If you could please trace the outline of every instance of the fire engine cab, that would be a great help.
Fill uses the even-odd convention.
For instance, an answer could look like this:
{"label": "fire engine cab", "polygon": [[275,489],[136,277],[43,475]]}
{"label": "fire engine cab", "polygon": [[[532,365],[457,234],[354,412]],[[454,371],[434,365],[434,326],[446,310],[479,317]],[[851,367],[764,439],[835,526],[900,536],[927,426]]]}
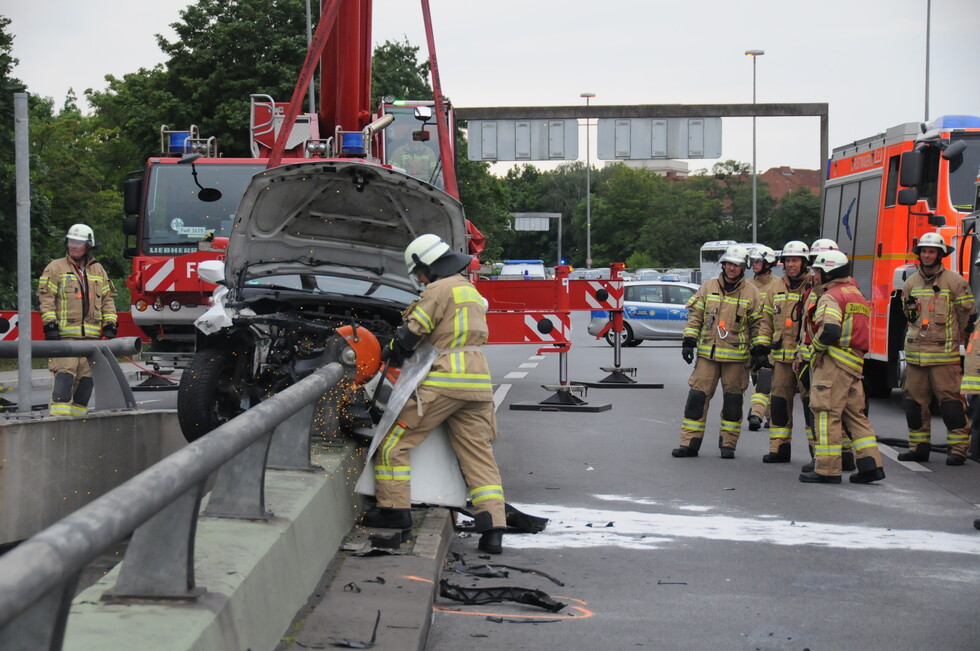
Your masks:
{"label": "fire engine cab", "polygon": [[893,127],[884,132],[834,149],[825,186],[821,237],[833,239],[853,261],[853,276],[872,305],[872,343],[865,359],[865,375],[871,395],[884,395],[900,385],[904,367],[903,344],[906,324],[901,307],[903,282],[915,269],[916,258],[910,251],[923,233],[939,231],[956,252],[943,263],[968,279],[973,250],[971,237],[964,237],[963,218],[971,211],[975,198],[975,182],[980,161],[980,117],[961,115],[942,116],[929,123],[908,123]]}

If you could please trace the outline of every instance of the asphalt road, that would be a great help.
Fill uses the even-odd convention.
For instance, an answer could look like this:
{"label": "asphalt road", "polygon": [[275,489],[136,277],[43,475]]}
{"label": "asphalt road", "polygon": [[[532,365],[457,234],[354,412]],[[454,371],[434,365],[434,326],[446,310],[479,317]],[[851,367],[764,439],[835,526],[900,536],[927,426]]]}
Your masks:
{"label": "asphalt road", "polygon": [[[613,407],[601,413],[566,413],[510,410],[510,402],[539,401],[551,395],[539,385],[558,382],[558,360],[555,354],[534,360],[534,346],[489,347],[494,381],[506,395],[498,411],[499,437],[496,450],[508,501],[528,513],[552,519],[540,534],[505,535],[503,556],[478,556],[475,537],[457,536],[450,547],[472,565],[500,563],[545,573],[563,582],[559,585],[540,574],[510,570],[507,578],[476,578],[446,570],[442,577],[462,587],[513,586],[541,590],[567,605],[558,613],[510,602],[470,607],[439,597],[427,648],[431,651],[470,648],[513,649],[866,649],[980,649],[980,533],[971,524],[980,514],[980,463],[948,468],[939,454],[928,464],[897,462],[895,449],[883,448],[886,480],[875,485],[810,485],[796,479],[808,457],[798,408],[791,464],[763,465],[769,431],[743,432],[734,460],[721,460],[714,445],[721,400],[713,401],[701,457],[673,459],[669,451],[676,446],[691,367],[682,362],[677,344],[649,343],[624,351],[623,366],[636,366],[641,382],[664,382],[664,389],[591,389],[587,401]],[[577,314],[569,363],[571,380],[596,381],[605,375],[598,366],[612,366],[612,349],[584,334],[587,314]],[[871,420],[879,436],[905,437],[904,417],[897,391],[890,400],[871,401]],[[933,442],[943,443],[945,429],[935,418]]]}

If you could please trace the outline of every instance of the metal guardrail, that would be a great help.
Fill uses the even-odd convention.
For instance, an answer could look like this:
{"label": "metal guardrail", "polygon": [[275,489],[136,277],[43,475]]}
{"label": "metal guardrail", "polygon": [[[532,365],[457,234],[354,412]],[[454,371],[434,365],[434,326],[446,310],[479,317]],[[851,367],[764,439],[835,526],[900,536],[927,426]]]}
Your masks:
{"label": "metal guardrail", "polygon": [[203,591],[194,584],[194,534],[205,482],[212,472],[219,470],[204,515],[253,520],[267,519],[264,491],[266,460],[275,459],[275,468],[310,469],[310,428],[314,414],[314,403],[341,380],[353,376],[353,367],[334,362],[226,423],[12,549],[0,559],[0,649],[61,649],[72,598],[83,567],[133,532],[115,587],[102,597],[113,602],[131,599],[192,600]]}
{"label": "metal guardrail", "polygon": [[[135,408],[136,402],[124,373],[115,358],[119,356],[138,354],[141,350],[142,342],[138,337],[123,337],[110,340],[76,340],[66,339],[50,341],[30,341],[31,358],[71,357],[87,357],[90,366],[94,384],[96,388],[93,407],[97,410]],[[18,358],[20,341],[0,341],[0,358]],[[21,409],[23,413],[30,409]]]}

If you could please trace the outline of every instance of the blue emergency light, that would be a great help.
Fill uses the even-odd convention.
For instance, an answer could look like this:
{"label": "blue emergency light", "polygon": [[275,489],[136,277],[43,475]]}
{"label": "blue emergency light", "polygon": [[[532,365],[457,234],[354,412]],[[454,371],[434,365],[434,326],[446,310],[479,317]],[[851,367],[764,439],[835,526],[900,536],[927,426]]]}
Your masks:
{"label": "blue emergency light", "polygon": [[169,153],[174,154],[183,154],[190,153],[190,146],[189,141],[191,137],[191,133],[188,131],[172,131],[168,133],[169,137]]}
{"label": "blue emergency light", "polygon": [[936,118],[932,123],[931,128],[936,129],[980,128],[980,117],[968,115],[947,115]]}
{"label": "blue emergency light", "polygon": [[359,132],[343,132],[342,137],[341,154],[364,155],[365,151],[363,133]]}

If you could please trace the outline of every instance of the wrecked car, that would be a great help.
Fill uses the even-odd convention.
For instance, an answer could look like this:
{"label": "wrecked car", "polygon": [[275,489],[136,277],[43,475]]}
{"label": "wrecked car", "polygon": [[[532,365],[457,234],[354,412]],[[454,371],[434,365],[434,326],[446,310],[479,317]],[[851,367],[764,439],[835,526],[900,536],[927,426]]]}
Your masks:
{"label": "wrecked car", "polygon": [[364,417],[364,406],[370,402],[363,385],[379,370],[381,346],[386,346],[407,305],[417,297],[419,289],[407,273],[403,250],[418,234],[436,233],[456,250],[466,250],[466,224],[460,202],[429,184],[401,172],[359,160],[328,160],[285,165],[260,172],[251,181],[236,212],[224,262],[201,263],[201,279],[219,284],[210,309],[198,319],[197,351],[178,388],[178,419],[185,438],[192,441],[335,359],[337,347],[327,343],[330,338],[346,334],[357,356],[358,376],[353,384],[330,396],[332,416],[343,430],[353,430]]}

